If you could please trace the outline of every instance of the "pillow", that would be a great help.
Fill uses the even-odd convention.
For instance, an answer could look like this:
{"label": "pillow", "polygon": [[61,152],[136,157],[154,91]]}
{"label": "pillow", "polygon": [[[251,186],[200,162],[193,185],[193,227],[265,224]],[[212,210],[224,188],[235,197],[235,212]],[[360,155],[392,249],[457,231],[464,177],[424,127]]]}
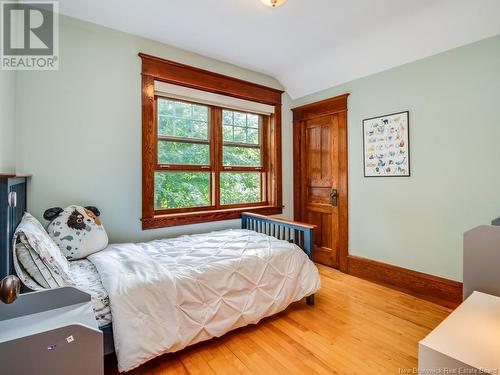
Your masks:
{"label": "pillow", "polygon": [[[32,289],[49,288],[72,284],[70,273],[69,263],[64,257],[58,247],[49,236],[41,224],[30,213],[25,213],[20,224],[15,231],[13,240],[14,264],[16,271],[25,285]],[[38,288],[34,284],[32,280],[30,281],[28,275],[39,284]]]}
{"label": "pillow", "polygon": [[24,278],[22,278],[23,283],[33,290],[56,288],[67,285],[60,275],[52,271],[43,261],[30,245],[23,233],[20,233],[15,245],[16,257],[20,265],[29,276],[29,278],[22,272],[17,272],[18,274],[23,273]]}
{"label": "pillow", "polygon": [[47,228],[48,234],[59,247],[62,253],[70,260],[75,260],[85,258],[89,255],[104,249],[108,244],[108,236],[99,218],[100,214],[99,210],[95,207],[84,207],[72,205],[64,209],[57,207],[46,210],[43,217],[50,222]]}

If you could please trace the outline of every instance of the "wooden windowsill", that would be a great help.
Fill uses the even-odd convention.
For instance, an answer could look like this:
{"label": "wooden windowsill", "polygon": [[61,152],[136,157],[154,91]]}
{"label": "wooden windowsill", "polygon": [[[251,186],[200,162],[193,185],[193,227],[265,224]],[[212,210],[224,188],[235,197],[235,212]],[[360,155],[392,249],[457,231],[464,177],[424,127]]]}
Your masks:
{"label": "wooden windowsill", "polygon": [[150,218],[142,218],[142,230],[153,229],[199,223],[236,219],[240,218],[241,213],[246,212],[256,213],[266,215],[270,215],[281,214],[283,211],[283,207],[271,206],[260,206],[256,207],[250,207],[232,208],[216,210],[199,211],[182,213],[156,215]]}

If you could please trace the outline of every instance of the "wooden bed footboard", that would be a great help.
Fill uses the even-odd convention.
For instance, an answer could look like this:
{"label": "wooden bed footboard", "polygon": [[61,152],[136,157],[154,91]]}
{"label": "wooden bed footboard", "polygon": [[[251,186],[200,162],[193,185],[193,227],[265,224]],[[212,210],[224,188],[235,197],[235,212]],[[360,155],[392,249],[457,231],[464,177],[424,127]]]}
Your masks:
{"label": "wooden bed footboard", "polygon": [[[286,220],[252,213],[241,213],[242,229],[254,230],[259,233],[263,233],[281,240],[284,240],[295,244],[304,250],[304,251],[313,262],[314,260],[314,231],[316,225]],[[312,305],[314,304],[314,294],[306,298],[307,304]]]}

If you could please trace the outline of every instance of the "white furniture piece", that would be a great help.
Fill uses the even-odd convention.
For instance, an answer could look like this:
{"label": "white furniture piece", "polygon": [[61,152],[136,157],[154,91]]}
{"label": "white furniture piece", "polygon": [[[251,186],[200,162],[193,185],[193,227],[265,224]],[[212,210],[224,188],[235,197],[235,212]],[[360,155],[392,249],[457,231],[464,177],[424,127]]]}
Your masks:
{"label": "white furniture piece", "polygon": [[91,304],[90,295],[72,287],[61,288],[22,294],[11,304],[0,303],[0,374],[19,375],[33,374],[42,375],[103,375],[103,342],[102,333],[98,328]]}
{"label": "white furniture piece", "polygon": [[464,233],[463,262],[463,298],[466,299],[473,291],[478,291],[498,296],[500,295],[500,218],[491,222],[495,225],[483,225],[475,228]]}
{"label": "white furniture piece", "polygon": [[496,374],[500,373],[500,297],[494,296],[479,292],[473,292],[457,309],[424,339],[419,344],[419,373],[428,374],[474,374],[487,373]]}

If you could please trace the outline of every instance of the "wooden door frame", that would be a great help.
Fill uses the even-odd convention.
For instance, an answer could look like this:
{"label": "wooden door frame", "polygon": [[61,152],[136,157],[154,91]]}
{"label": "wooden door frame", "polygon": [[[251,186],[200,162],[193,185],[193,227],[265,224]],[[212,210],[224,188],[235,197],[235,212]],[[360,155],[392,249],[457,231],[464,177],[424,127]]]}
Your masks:
{"label": "wooden door frame", "polygon": [[339,203],[338,207],[339,213],[339,225],[340,229],[339,238],[339,270],[348,273],[348,161],[347,116],[347,101],[349,94],[344,94],[335,97],[298,107],[292,108],[293,116],[293,142],[294,152],[293,156],[294,174],[294,218],[297,222],[302,216],[301,194],[302,196],[302,182],[304,166],[304,160],[301,156],[302,152],[301,145],[301,130],[305,121],[319,117],[337,114],[340,116],[339,121],[339,174],[338,191]]}

